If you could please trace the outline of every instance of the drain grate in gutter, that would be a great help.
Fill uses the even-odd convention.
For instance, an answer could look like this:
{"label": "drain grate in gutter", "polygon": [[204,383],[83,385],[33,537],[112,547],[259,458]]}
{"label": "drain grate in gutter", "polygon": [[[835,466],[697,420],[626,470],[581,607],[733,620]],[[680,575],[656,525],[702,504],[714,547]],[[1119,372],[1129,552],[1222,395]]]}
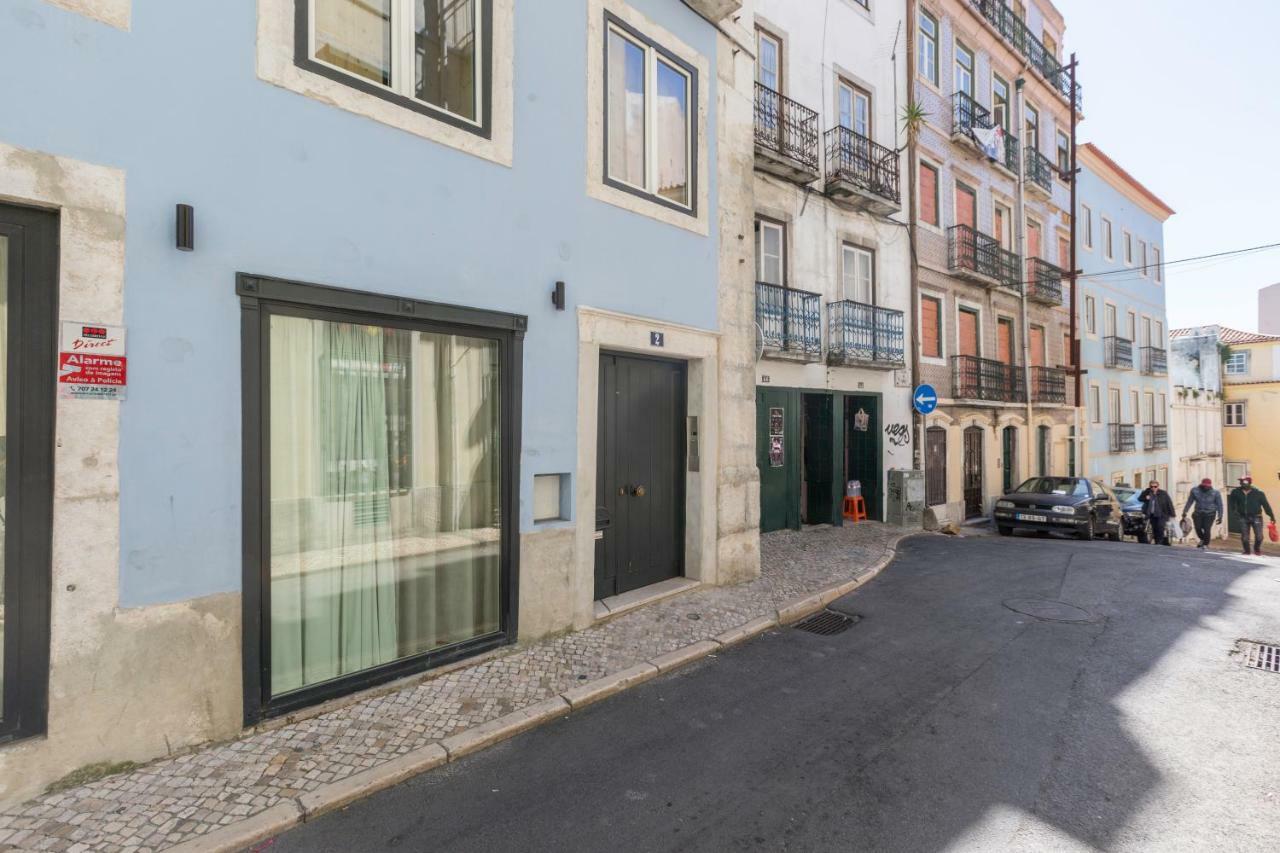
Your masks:
{"label": "drain grate in gutter", "polygon": [[1244,655],[1244,662],[1247,667],[1254,668],[1269,672],[1280,673],[1280,646],[1246,641],[1241,644]]}
{"label": "drain grate in gutter", "polygon": [[855,624],[858,619],[828,610],[824,610],[795,624],[795,629],[823,636],[829,636],[841,633]]}

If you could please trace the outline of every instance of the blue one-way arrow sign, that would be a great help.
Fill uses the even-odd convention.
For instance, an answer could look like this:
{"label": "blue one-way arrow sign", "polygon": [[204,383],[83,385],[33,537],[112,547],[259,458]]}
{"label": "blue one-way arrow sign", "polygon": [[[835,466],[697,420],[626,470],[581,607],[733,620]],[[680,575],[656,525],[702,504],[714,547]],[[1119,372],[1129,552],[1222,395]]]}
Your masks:
{"label": "blue one-way arrow sign", "polygon": [[921,384],[914,390],[913,397],[913,404],[916,411],[923,415],[927,415],[931,413],[936,409],[938,402],[938,396],[934,387],[928,384]]}

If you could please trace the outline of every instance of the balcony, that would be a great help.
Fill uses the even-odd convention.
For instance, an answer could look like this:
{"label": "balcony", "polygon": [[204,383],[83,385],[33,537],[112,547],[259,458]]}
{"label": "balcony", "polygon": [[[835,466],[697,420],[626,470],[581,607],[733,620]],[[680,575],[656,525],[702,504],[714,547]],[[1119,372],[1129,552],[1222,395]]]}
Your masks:
{"label": "balcony", "polygon": [[1104,337],[1104,366],[1108,368],[1133,369],[1133,344],[1131,340],[1113,336]]}
{"label": "balcony", "polygon": [[891,369],[905,366],[905,325],[904,312],[851,301],[841,301],[828,305],[829,363],[833,364]]}
{"label": "balcony", "polygon": [[1135,425],[1129,424],[1110,423],[1108,427],[1109,443],[1109,453],[1133,452],[1136,448],[1135,439]]}
{"label": "balcony", "polygon": [[1164,424],[1149,424],[1144,427],[1144,449],[1148,451],[1168,449],[1168,426]]}
{"label": "balcony", "polygon": [[1147,346],[1141,348],[1141,371],[1144,375],[1155,376],[1162,376],[1167,375],[1167,351],[1162,348]]}
{"label": "balcony", "polygon": [[757,82],[755,89],[755,114],[754,123],[756,168],[781,178],[801,184],[808,184],[819,177],[818,140],[818,116],[816,112],[780,94]]}
{"label": "balcony", "polygon": [[1028,299],[1042,304],[1055,306],[1063,304],[1063,281],[1065,274],[1061,268],[1039,258],[1032,258],[1027,260],[1027,281],[1025,285]]}
{"label": "balcony", "polygon": [[898,151],[880,145],[848,128],[838,127],[827,132],[825,138],[826,166],[827,170],[826,193],[833,198],[878,215],[887,215],[901,210]]}
{"label": "balcony", "polygon": [[[1069,72],[1044,45],[1042,41],[1034,36],[1026,25],[1003,0],[970,0],[970,4],[979,15],[985,19],[1011,44],[1046,81],[1053,89],[1069,102],[1073,96]],[[1077,109],[1082,105],[1081,88],[1077,83],[1074,94]]]}
{"label": "balcony", "polygon": [[761,330],[762,346],[765,355],[803,361],[820,361],[822,356],[821,315],[821,295],[766,283],[758,282],[756,288],[756,320]]}
{"label": "balcony", "polygon": [[1034,148],[1029,148],[1024,151],[1025,175],[1028,190],[1041,195],[1047,200],[1051,198],[1053,187],[1053,179],[1056,167],[1050,159]]}
{"label": "balcony", "polygon": [[[952,140],[987,156],[977,132],[988,130],[996,126],[989,110],[965,92],[957,92],[953,97]],[[992,164],[1003,170],[1011,177],[1017,177],[1019,162],[1019,149],[1017,137],[1006,131],[1003,132],[1004,142],[1003,159],[991,159]]]}
{"label": "balcony", "polygon": [[948,261],[950,271],[957,276],[969,279],[988,286],[1004,286],[1017,288],[1021,280],[1019,259],[1017,255],[1002,248],[997,240],[966,225],[956,225],[948,229]]}
{"label": "balcony", "polygon": [[1031,369],[1031,380],[1032,402],[1050,404],[1067,404],[1067,371],[1063,368],[1054,368],[1034,366]]}
{"label": "balcony", "polygon": [[1025,402],[1026,395],[1020,366],[974,356],[954,356],[952,360],[953,385],[952,396],[958,399],[1016,403]]}

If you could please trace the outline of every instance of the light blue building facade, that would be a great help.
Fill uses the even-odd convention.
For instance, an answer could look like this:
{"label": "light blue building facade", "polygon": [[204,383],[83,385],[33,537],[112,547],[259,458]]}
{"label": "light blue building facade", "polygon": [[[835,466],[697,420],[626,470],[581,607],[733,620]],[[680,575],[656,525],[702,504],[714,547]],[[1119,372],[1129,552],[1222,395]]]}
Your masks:
{"label": "light blue building facade", "polygon": [[[34,710],[0,747],[0,797],[9,800],[90,761],[143,760],[189,743],[235,734],[245,724],[515,641],[590,624],[597,601],[672,577],[723,583],[753,571],[749,531],[731,556],[717,512],[719,442],[732,431],[719,414],[731,373],[719,343],[726,316],[751,313],[749,269],[739,308],[721,304],[722,273],[721,110],[735,66],[713,21],[679,0],[457,0],[453,2],[314,0],[12,0],[0,14],[0,75],[9,82],[0,116],[0,237],[37,260],[41,227],[57,241],[47,264],[7,265],[11,323],[21,287],[57,289],[56,305],[26,317],[50,333],[34,343],[8,338],[14,364],[54,385],[50,342],[101,328],[128,342],[124,399],[51,399],[38,411],[7,381],[12,508],[16,410],[48,426],[29,445],[51,447],[48,471],[26,471],[51,489],[49,504],[10,512],[8,530],[48,538],[44,563],[6,563],[7,575],[38,591],[25,621],[11,599],[5,639],[46,649],[4,680]],[[752,417],[750,359],[741,360],[746,429]],[[682,466],[645,479],[637,472],[659,455]],[[2,231],[31,211],[48,214],[32,231]],[[745,57],[741,108],[749,118],[751,67]],[[628,546],[657,542],[645,564]],[[748,438],[741,471],[755,471]]]}
{"label": "light blue building facade", "polygon": [[1077,223],[1081,360],[1084,371],[1087,475],[1114,484],[1145,486],[1152,478],[1168,485],[1171,464],[1170,437],[1171,385],[1168,377],[1164,222],[1175,212],[1092,143],[1080,147]]}

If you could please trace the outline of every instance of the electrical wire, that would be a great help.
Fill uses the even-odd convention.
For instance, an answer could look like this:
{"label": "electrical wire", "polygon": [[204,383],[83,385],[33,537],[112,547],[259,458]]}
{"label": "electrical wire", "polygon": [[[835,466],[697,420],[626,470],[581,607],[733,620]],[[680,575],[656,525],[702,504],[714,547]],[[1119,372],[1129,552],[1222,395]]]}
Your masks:
{"label": "electrical wire", "polygon": [[[1243,256],[1280,248],[1279,242],[1220,252],[1146,265],[1149,271],[1163,271],[1172,266],[1209,261],[1216,261],[1194,269],[1207,268]],[[1110,279],[1115,282],[1136,281],[1150,277],[1142,273],[1142,266],[1136,267],[1125,267],[1095,272],[1081,272],[1078,277],[1093,279],[1124,275],[1128,278]],[[1041,283],[1039,279],[1016,282],[1008,282],[1005,286],[1022,286]],[[1064,278],[1070,275],[1064,270]]]}

